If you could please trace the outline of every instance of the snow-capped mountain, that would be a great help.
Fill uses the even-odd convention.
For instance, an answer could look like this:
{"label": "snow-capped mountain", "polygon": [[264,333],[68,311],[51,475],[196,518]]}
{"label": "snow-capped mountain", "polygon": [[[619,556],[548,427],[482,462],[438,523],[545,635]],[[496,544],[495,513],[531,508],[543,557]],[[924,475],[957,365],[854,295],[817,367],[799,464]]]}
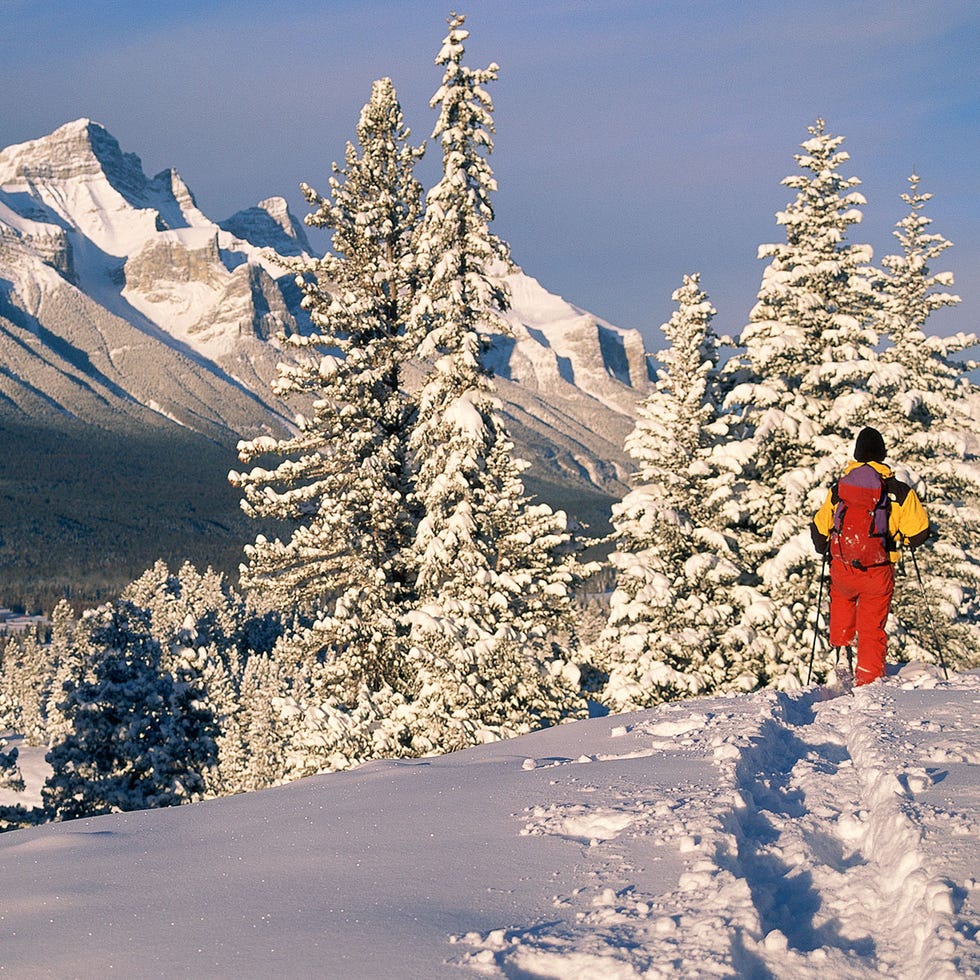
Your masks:
{"label": "snow-capped mountain", "polygon": [[[268,385],[280,356],[274,337],[281,329],[293,330],[304,317],[293,278],[274,258],[311,252],[304,231],[281,198],[272,198],[218,223],[201,213],[189,188],[173,169],[147,178],[137,155],[124,152],[103,126],[82,118],[47,136],[0,151],[0,360],[0,395],[7,410],[70,416],[107,425],[121,415],[156,425],[174,422],[228,444],[267,428],[276,429],[291,412],[272,398]],[[638,399],[648,383],[648,359],[638,332],[619,329],[565,303],[519,271],[510,274],[512,338],[500,337],[492,354],[501,398],[519,450],[535,462],[531,475],[549,485],[567,483],[588,491],[616,492],[629,469],[621,447]]]}
{"label": "snow-capped mountain", "polygon": [[296,326],[276,277],[283,276],[257,248],[220,229],[199,211],[189,190],[173,170],[147,179],[137,156],[123,153],[107,130],[85,119],[64,126],[48,137],[0,151],[0,354],[9,368],[0,384],[6,402],[33,416],[41,408],[108,425],[116,415],[161,416],[218,439],[278,421],[267,389],[278,356],[269,338],[280,328]]}

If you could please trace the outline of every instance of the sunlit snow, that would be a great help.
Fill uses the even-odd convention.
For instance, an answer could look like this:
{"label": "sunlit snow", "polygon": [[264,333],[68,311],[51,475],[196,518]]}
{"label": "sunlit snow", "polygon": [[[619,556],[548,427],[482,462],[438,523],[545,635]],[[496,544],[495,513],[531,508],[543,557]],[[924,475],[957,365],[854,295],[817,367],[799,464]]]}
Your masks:
{"label": "sunlit snow", "polygon": [[[784,977],[949,977],[975,974],[980,967],[977,873],[980,866],[980,741],[976,726],[980,671],[943,679],[935,669],[911,664],[849,697],[819,687],[678,702],[647,711],[592,719],[442,757],[367,764],[353,771],[309,778],[284,787],[190,806],[50,824],[0,836],[0,965],[9,976],[463,977],[635,978],[729,976]],[[22,752],[25,774],[36,790],[44,766],[30,748]]]}

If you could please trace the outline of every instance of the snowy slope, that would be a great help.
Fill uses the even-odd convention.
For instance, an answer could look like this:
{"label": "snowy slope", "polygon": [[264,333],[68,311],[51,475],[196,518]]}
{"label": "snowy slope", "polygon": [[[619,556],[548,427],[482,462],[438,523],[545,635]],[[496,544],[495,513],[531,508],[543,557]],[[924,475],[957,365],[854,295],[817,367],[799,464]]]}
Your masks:
{"label": "snowy slope", "polygon": [[[0,150],[0,278],[0,290],[8,309],[37,321],[41,335],[56,343],[71,330],[72,320],[64,308],[85,304],[130,333],[130,341],[117,341],[117,347],[154,347],[160,362],[124,372],[119,388],[145,407],[165,403],[176,376],[195,398],[199,388],[207,388],[214,411],[231,431],[242,425],[241,398],[260,403],[249,412],[247,428],[254,431],[275,415],[267,390],[279,355],[267,341],[275,330],[296,325],[272,276],[284,274],[264,257],[261,250],[220,229],[198,209],[190,191],[173,169],[147,179],[137,155],[123,153],[114,138],[101,126],[85,118],[63,126],[48,137]],[[184,359],[184,367],[175,370],[172,363],[175,351]],[[22,379],[28,387],[35,380],[29,374]]]}
{"label": "snowy slope", "polygon": [[978,869],[980,865],[980,672],[943,679],[915,663],[849,698],[819,688],[674,703],[642,713],[591,719],[506,742],[432,759],[368,764],[355,771],[311,778],[282,788],[170,810],[123,814],[9,833],[0,837],[0,971],[16,977],[119,976],[426,978],[473,976],[613,980],[660,977],[933,978],[976,975],[980,970]]}

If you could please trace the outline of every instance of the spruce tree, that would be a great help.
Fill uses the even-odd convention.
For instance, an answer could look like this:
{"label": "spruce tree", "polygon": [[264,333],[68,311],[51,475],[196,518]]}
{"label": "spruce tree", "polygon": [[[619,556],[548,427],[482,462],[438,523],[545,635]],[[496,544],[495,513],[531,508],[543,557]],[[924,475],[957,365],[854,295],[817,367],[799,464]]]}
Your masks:
{"label": "spruce tree", "polygon": [[848,242],[849,231],[860,223],[865,198],[855,189],[861,181],[839,172],[850,156],[840,148],[844,138],[828,133],[819,119],[795,159],[801,171],[782,181],[798,193],[776,220],[786,229],[786,242],[761,246],[759,255],[770,259],[750,321],[736,342],[744,349],[726,366],[727,404],[742,412],[744,430],[739,453],[746,462],[748,519],[762,541],[756,562],[775,610],[773,648],[777,653],[764,667],[769,681],[791,684],[810,648],[820,579],[820,564],[814,566],[807,528],[826,491],[847,460],[855,432],[867,423],[874,408],[881,370],[877,350],[880,299],[870,245]]}
{"label": "spruce tree", "polygon": [[785,402],[797,387],[817,392],[831,381],[822,365],[844,362],[844,342],[854,339],[851,362],[867,374],[866,347],[875,342],[874,334],[855,332],[869,323],[867,303],[870,245],[848,243],[848,229],[861,222],[865,197],[854,189],[861,183],[857,177],[844,177],[839,170],[851,157],[840,148],[845,138],[826,132],[824,121],[819,118],[794,158],[802,172],[785,177],[781,184],[797,191],[795,199],[776,215],[777,223],[785,228],[786,242],[761,245],[758,257],[771,260],[764,274],[758,299],[740,339],[746,350],[746,359],[757,377],[766,378]]}
{"label": "spruce tree", "polygon": [[952,357],[977,342],[973,335],[944,338],[926,335],[927,321],[933,313],[961,302],[959,297],[946,291],[953,285],[952,272],[933,272],[931,266],[952,244],[941,235],[928,231],[931,221],[923,212],[932,194],[919,192],[920,178],[914,174],[909,177],[910,189],[900,197],[910,210],[897,224],[894,234],[902,247],[902,253],[883,257],[881,327],[890,344],[881,357],[887,369],[882,380],[882,398],[877,405],[876,418],[892,438],[900,456],[916,451],[916,444],[923,442],[923,433],[934,428],[959,430],[966,418],[956,418],[955,407],[972,388],[964,373],[971,365]]}
{"label": "spruce tree", "polygon": [[49,745],[61,739],[71,731],[72,723],[62,709],[65,700],[66,686],[84,679],[91,680],[91,664],[86,660],[78,640],[78,623],[71,606],[66,600],[60,600],[51,615],[51,639],[49,657],[54,672],[45,707],[46,739]]}
{"label": "spruce tree", "polygon": [[283,700],[281,710],[290,727],[288,740],[283,746],[285,777],[290,780],[318,773],[348,769],[374,758],[395,758],[406,754],[403,721],[400,717],[405,700],[402,694],[389,689],[373,690],[364,685],[354,698],[342,700],[335,696],[317,700],[309,696],[289,697]]}
{"label": "spruce tree", "polygon": [[656,388],[640,406],[639,417],[625,447],[636,463],[635,488],[613,510],[615,548],[609,560],[617,572],[617,586],[611,598],[609,622],[595,646],[594,663],[609,678],[600,698],[616,711],[648,706],[677,697],[735,688],[748,689],[758,685],[764,641],[755,628],[768,616],[768,606],[754,588],[754,576],[744,569],[733,473],[738,470],[724,453],[730,422],[721,406],[718,369],[720,341],[710,325],[714,312],[697,274],[684,277],[683,285],[672,296],[678,307],[661,329],[671,345],[661,353]]}
{"label": "spruce tree", "polygon": [[250,657],[245,665],[240,687],[239,710],[230,718],[222,735],[223,743],[225,792],[258,790],[283,782],[286,775],[286,751],[293,728],[283,708],[288,692],[288,685],[276,660],[267,653]]}
{"label": "spruce tree", "polygon": [[50,648],[33,635],[10,636],[5,645],[0,662],[0,726],[8,727],[23,736],[26,745],[37,746],[44,744],[46,733],[45,706],[53,680],[54,671],[50,656]]}
{"label": "spruce tree", "polygon": [[497,65],[476,71],[463,65],[467,33],[463,17],[454,15],[436,63],[444,68],[443,82],[430,103],[440,111],[433,135],[442,150],[442,178],[428,193],[417,242],[421,283],[413,311],[413,337],[418,355],[427,367],[417,398],[417,416],[409,445],[415,465],[414,504],[418,518],[414,542],[409,552],[415,587],[415,607],[410,615],[413,662],[417,673],[415,743],[420,750],[455,747],[554,722],[581,709],[568,673],[543,661],[551,653],[528,639],[567,598],[566,551],[571,535],[566,515],[530,504],[496,403],[486,358],[489,331],[508,332],[501,314],[509,302],[504,287],[494,273],[508,268],[507,250],[488,228],[494,216],[491,194],[497,188],[488,159],[493,147],[493,103],[484,86],[497,77]]}
{"label": "spruce tree", "polygon": [[54,819],[68,819],[111,812],[175,805],[203,797],[207,770],[216,763],[215,721],[202,703],[200,691],[163,669],[160,646],[152,636],[147,615],[132,604],[124,602],[90,612],[82,621],[79,638],[91,671],[65,683],[59,709],[71,728],[53,743],[46,757],[53,770],[42,792],[46,812]]}
{"label": "spruce tree", "polygon": [[933,272],[931,266],[952,244],[941,235],[928,230],[931,222],[923,210],[933,195],[919,191],[919,177],[913,173],[902,199],[909,209],[894,231],[903,252],[883,257],[881,325],[891,344],[883,353],[882,381],[873,419],[885,437],[890,456],[900,467],[900,476],[915,487],[927,509],[933,528],[933,540],[912,558],[906,556],[900,564],[890,628],[905,658],[943,659],[952,666],[966,669],[980,664],[980,508],[980,458],[976,455],[980,425],[967,409],[978,392],[965,373],[974,365],[955,356],[977,342],[973,334],[944,338],[927,333],[927,321],[934,312],[956,305],[960,298],[947,291],[954,284],[951,272]]}
{"label": "spruce tree", "polygon": [[235,718],[240,708],[239,691],[244,663],[252,653],[247,638],[248,629],[254,618],[246,609],[244,601],[231,589],[223,575],[209,568],[203,574],[187,561],[176,573],[171,573],[164,561],[160,561],[125,589],[121,597],[143,610],[151,623],[152,636],[160,646],[162,667],[178,682],[197,689],[201,706],[213,716],[218,732],[216,736],[218,751],[216,763],[206,771],[206,793],[211,796],[237,791],[239,771],[238,743],[234,736]]}
{"label": "spruce tree", "polygon": [[244,601],[231,587],[224,575],[209,567],[203,573],[186,561],[175,574],[162,559],[122,591],[121,598],[147,611],[152,625],[153,634],[160,643],[166,657],[168,652],[193,641],[197,646],[213,647],[231,660],[237,660],[244,641],[242,634],[248,620]]}
{"label": "spruce tree", "polygon": [[756,516],[760,526],[769,529],[788,511],[797,512],[803,502],[792,473],[811,464],[838,441],[847,441],[854,426],[862,421],[873,399],[869,390],[877,369],[876,303],[870,245],[848,243],[849,230],[861,222],[864,197],[855,189],[861,182],[839,172],[850,156],[840,148],[844,138],[827,133],[819,119],[795,159],[802,172],[787,177],[781,183],[797,191],[795,199],[775,218],[786,231],[786,242],[760,246],[759,256],[770,260],[749,322],[735,342],[744,350],[727,365],[730,403],[744,406],[756,461],[771,505]]}
{"label": "spruce tree", "polygon": [[492,151],[492,101],[483,86],[498,77],[496,64],[477,72],[462,65],[466,37],[463,17],[454,16],[436,63],[445,67],[443,83],[430,103],[440,111],[433,135],[442,149],[442,178],[426,195],[425,211],[417,242],[422,281],[413,312],[413,334],[417,355],[428,362],[429,370],[418,395],[418,416],[412,432],[411,447],[417,467],[414,501],[421,516],[413,547],[415,586],[420,600],[440,598],[450,603],[471,595],[471,586],[483,579],[486,586],[493,566],[495,528],[492,515],[496,492],[513,473],[510,455],[502,451],[495,458],[501,473],[487,471],[487,461],[495,449],[508,441],[492,396],[493,386],[486,364],[489,331],[508,332],[501,314],[508,304],[505,288],[490,276],[493,264],[507,262],[506,249],[488,227],[494,216],[490,195],[497,187],[486,155]]}
{"label": "spruce tree", "polygon": [[242,573],[242,584],[267,607],[300,613],[282,654],[297,661],[320,658],[336,664],[332,681],[353,697],[362,682],[378,686],[399,669],[399,610],[406,584],[401,555],[408,535],[405,447],[406,404],[401,387],[404,327],[415,281],[414,232],[419,217],[421,189],[412,172],[421,151],[412,145],[391,80],[377,81],[357,126],[358,145],[348,144],[344,167],[335,165],[328,198],[304,186],[307,199],[315,209],[306,223],[333,231],[333,251],[314,261],[294,266],[315,331],[280,339],[297,357],[281,369],[274,391],[305,406],[296,419],[297,434],[278,441],[265,436],[239,445],[243,462],[271,455],[280,461],[273,467],[232,474],[232,481],[243,488],[245,511],[255,517],[283,520],[293,528],[288,540],[257,537]]}

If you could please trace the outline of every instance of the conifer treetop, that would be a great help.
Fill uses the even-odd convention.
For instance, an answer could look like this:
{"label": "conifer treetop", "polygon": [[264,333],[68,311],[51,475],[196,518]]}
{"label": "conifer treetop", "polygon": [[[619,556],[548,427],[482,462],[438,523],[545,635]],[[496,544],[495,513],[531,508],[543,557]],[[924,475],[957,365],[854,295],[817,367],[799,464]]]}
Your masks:
{"label": "conifer treetop", "polygon": [[251,591],[260,591],[278,609],[330,610],[348,590],[373,592],[372,613],[383,611],[400,587],[397,557],[407,531],[404,426],[407,409],[400,379],[401,365],[406,356],[404,336],[416,283],[415,238],[421,211],[421,187],[412,172],[422,150],[412,146],[391,79],[377,80],[357,124],[358,147],[348,144],[344,167],[334,165],[329,197],[303,188],[314,210],[307,223],[333,230],[333,251],[313,262],[292,264],[317,333],[281,338],[298,352],[291,362],[282,362],[272,390],[283,399],[301,399],[295,434],[279,441],[264,436],[238,445],[243,463],[267,454],[282,457],[273,470],[260,466],[230,478],[246,492],[242,507],[249,515],[287,522],[292,533],[287,541],[260,536],[245,550],[249,560],[241,581]]}
{"label": "conifer treetop", "polygon": [[782,180],[798,194],[775,218],[786,231],[786,242],[760,246],[759,257],[770,259],[750,320],[738,340],[746,352],[725,369],[734,382],[731,402],[746,405],[755,417],[773,408],[767,426],[834,434],[848,430],[866,408],[879,365],[875,286],[876,271],[869,266],[874,253],[869,244],[848,242],[848,229],[860,223],[865,199],[856,189],[860,181],[839,172],[850,156],[840,148],[844,138],[828,133],[822,119],[816,120],[795,159],[802,171]]}
{"label": "conifer treetop", "polygon": [[499,69],[495,63],[484,69],[472,69],[462,64],[468,32],[461,28],[465,18],[454,14],[449,20],[449,32],[435,63],[445,67],[442,83],[429,103],[440,111],[431,138],[438,139],[442,152],[442,177],[426,196],[425,213],[417,242],[419,268],[426,270],[426,288],[418,294],[414,318],[421,356],[458,354],[454,371],[461,377],[471,374],[473,359],[482,356],[486,343],[477,333],[489,328],[504,333],[510,332],[500,313],[510,305],[505,286],[491,278],[492,271],[510,263],[507,246],[488,229],[495,214],[490,195],[498,188],[488,158],[493,150],[493,101],[484,86],[497,78]]}
{"label": "conifer treetop", "polygon": [[700,273],[683,276],[683,284],[671,296],[678,307],[660,328],[671,345],[657,355],[661,363],[655,389],[641,404],[637,424],[625,443],[625,448],[638,463],[636,478],[639,483],[654,482],[666,489],[682,490],[690,483],[689,469],[703,446],[707,428],[717,416],[719,397],[715,388],[719,341],[711,327],[711,321],[716,312],[700,285]]}
{"label": "conifer treetop", "polygon": [[959,303],[960,296],[941,291],[953,286],[954,280],[951,272],[931,273],[930,263],[954,244],[940,234],[927,232],[933,221],[922,212],[933,194],[919,191],[920,177],[914,173],[908,178],[909,190],[900,196],[910,210],[897,224],[893,234],[902,246],[903,255],[887,254],[882,260],[882,265],[890,274],[890,281],[886,284],[891,300],[891,312],[899,315],[909,327],[922,328],[928,316],[936,310]]}

